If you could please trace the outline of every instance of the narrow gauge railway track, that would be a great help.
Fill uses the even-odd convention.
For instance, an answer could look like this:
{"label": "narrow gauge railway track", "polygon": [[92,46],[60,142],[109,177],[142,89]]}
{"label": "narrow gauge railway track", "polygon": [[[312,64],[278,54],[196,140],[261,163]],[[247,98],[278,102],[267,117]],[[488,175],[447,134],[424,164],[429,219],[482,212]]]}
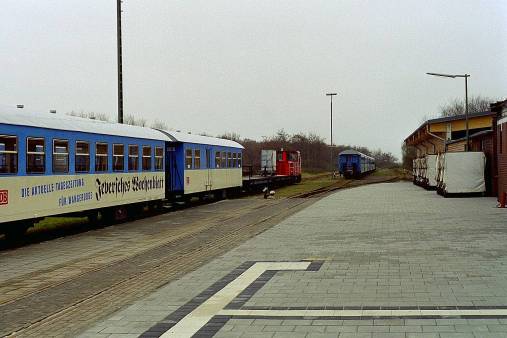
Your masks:
{"label": "narrow gauge railway track", "polygon": [[[121,263],[135,255],[140,255],[152,249],[175,242],[190,236],[196,236],[216,225],[218,221],[224,222],[234,217],[225,218],[221,215],[210,215],[205,217],[201,220],[199,225],[193,224],[183,227],[171,228],[158,234],[157,239],[149,241],[144,239],[138,243],[128,243],[128,251],[119,252],[116,247],[103,250],[87,256],[74,259],[47,268],[24,274],[0,282],[0,306],[31,295],[40,292],[45,289],[50,288],[91,272],[100,270],[106,267]],[[1,292],[13,289],[24,290],[20,293]],[[243,208],[237,208],[239,212],[245,211],[250,208],[245,207]],[[40,278],[47,275],[47,279]],[[26,285],[32,286],[27,289]],[[258,208],[267,207],[263,205]]]}
{"label": "narrow gauge railway track", "polygon": [[[201,266],[245,241],[268,229],[285,218],[311,204],[328,193],[336,190],[366,184],[393,181],[398,177],[373,177],[368,180],[346,181],[339,185],[318,189],[295,198],[258,202],[253,206],[251,202],[241,205],[241,200],[225,201],[224,205],[229,207],[217,214],[211,209],[201,212],[201,217],[185,222],[191,209],[171,214],[171,223],[178,216],[176,224],[180,224],[155,234],[158,240],[140,240],[137,246],[132,246],[118,254],[117,247],[100,251],[91,255],[5,280],[0,283],[0,288],[18,283],[22,285],[33,284],[33,288],[26,288],[24,293],[0,298],[0,336],[75,336],[94,323],[168,283]],[[141,223],[159,223],[166,215],[160,215],[150,219],[142,219]],[[112,229],[103,228],[99,230],[107,231]]]}
{"label": "narrow gauge railway track", "polygon": [[349,180],[341,181],[331,185],[325,187],[321,187],[311,191],[298,194],[292,196],[289,198],[311,198],[320,197],[324,196],[329,193],[337,190],[365,185],[377,183],[384,183],[397,181],[401,179],[399,176],[368,176],[362,179],[354,180]]}
{"label": "narrow gauge railway track", "polygon": [[232,216],[225,222],[216,219],[210,224],[202,225],[200,230],[196,229],[182,238],[164,243],[113,264],[104,265],[100,268],[62,280],[57,284],[0,305],[0,335],[23,336],[74,336],[93,323],[132,302],[152,292],[163,285],[197,268],[248,239],[268,229],[283,219],[314,202],[310,199],[270,201],[264,208],[249,208]]}
{"label": "narrow gauge railway track", "polygon": [[[50,229],[35,229],[29,230],[23,237],[13,240],[9,240],[2,234],[0,234],[0,252],[3,250],[10,250],[25,246],[59,238],[67,236],[76,235],[90,231],[108,227],[112,225],[116,225],[120,223],[109,224],[100,222],[93,224],[87,220],[82,222],[68,225],[60,226]],[[169,213],[171,213],[202,205],[209,204],[209,200],[202,201],[195,201],[188,203],[167,203],[162,209],[156,210],[149,210],[138,216],[129,218],[127,222],[137,221]],[[213,200],[213,202],[217,202],[219,200]]]}

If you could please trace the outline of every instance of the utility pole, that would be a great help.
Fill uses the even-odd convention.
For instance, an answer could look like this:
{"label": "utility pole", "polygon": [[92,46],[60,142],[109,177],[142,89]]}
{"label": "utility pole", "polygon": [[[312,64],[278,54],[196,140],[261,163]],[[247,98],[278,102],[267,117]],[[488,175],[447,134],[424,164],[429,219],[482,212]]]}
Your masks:
{"label": "utility pole", "polygon": [[331,144],[330,151],[330,170],[332,174],[334,170],[333,159],[333,96],[337,95],[337,93],[325,93],[327,94],[325,95],[330,97],[330,146]]}
{"label": "utility pole", "polygon": [[469,141],[469,127],[468,108],[468,87],[467,83],[468,77],[471,75],[465,74],[464,73],[465,83],[465,109],[466,129],[466,146],[465,151],[469,152],[469,146],[470,148]]}
{"label": "utility pole", "polygon": [[121,21],[121,17],[122,9],[121,8],[122,0],[117,0],[117,64],[118,70],[117,68],[118,82],[118,123],[123,123],[123,86],[122,65],[122,40]]}
{"label": "utility pole", "polygon": [[468,106],[468,86],[467,82],[470,75],[468,74],[452,74],[430,73],[425,73],[428,75],[451,78],[464,78],[465,80],[465,112],[466,138],[465,151],[468,152],[469,150],[469,127]]}

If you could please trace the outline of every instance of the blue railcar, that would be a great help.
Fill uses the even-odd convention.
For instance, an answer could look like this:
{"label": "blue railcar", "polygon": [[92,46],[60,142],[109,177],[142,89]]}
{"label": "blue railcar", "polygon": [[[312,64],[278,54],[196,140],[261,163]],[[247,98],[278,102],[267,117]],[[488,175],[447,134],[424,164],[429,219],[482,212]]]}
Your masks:
{"label": "blue railcar", "polygon": [[357,178],[373,171],[376,169],[375,160],[374,158],[359,152],[355,150],[345,150],[340,153],[338,157],[338,168],[340,174],[347,178]]}
{"label": "blue railcar", "polygon": [[186,198],[203,193],[219,191],[223,197],[229,192],[235,193],[242,188],[242,154],[243,146],[230,140],[171,131],[161,131],[172,141],[167,143],[166,160],[166,166],[168,199],[179,198],[183,196]]}
{"label": "blue railcar", "polygon": [[16,112],[0,114],[0,233],[22,233],[35,222],[47,216],[68,215],[80,215],[95,218],[99,213],[108,218],[116,220],[125,219],[128,214],[138,212],[138,206],[157,206],[162,200],[186,197],[212,192],[224,193],[242,188],[242,146],[235,142],[221,139],[106,122],[55,114]]}

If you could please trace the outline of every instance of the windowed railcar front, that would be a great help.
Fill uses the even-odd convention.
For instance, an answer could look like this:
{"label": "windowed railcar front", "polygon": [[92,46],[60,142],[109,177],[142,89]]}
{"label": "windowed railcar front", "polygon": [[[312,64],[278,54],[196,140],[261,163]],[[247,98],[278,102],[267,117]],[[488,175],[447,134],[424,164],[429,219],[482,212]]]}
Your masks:
{"label": "windowed railcar front", "polygon": [[62,130],[19,125],[6,124],[0,121],[0,232],[12,231],[12,227],[25,228],[35,221],[47,216],[70,215],[89,215],[99,210],[111,210],[123,205],[158,201],[165,198],[165,189],[164,140],[141,139],[129,137]]}

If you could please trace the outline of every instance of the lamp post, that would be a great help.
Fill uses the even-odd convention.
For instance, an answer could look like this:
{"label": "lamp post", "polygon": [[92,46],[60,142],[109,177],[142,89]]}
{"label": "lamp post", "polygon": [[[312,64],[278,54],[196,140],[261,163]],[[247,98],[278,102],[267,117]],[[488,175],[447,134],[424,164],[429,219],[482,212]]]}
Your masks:
{"label": "lamp post", "polygon": [[121,6],[122,0],[117,0],[117,65],[118,87],[118,123],[123,123],[123,90],[122,69],[122,42],[121,19],[121,15],[122,11]]}
{"label": "lamp post", "polygon": [[466,135],[466,140],[465,151],[469,152],[469,133],[468,112],[468,86],[467,81],[470,76],[469,74],[451,74],[429,73],[425,73],[428,75],[436,76],[440,77],[457,78],[464,78],[465,80],[465,113]]}
{"label": "lamp post", "polygon": [[325,93],[327,94],[325,95],[330,97],[330,146],[331,144],[330,151],[330,159],[331,159],[330,163],[331,167],[331,174],[333,171],[333,96],[337,95],[337,93]]}

